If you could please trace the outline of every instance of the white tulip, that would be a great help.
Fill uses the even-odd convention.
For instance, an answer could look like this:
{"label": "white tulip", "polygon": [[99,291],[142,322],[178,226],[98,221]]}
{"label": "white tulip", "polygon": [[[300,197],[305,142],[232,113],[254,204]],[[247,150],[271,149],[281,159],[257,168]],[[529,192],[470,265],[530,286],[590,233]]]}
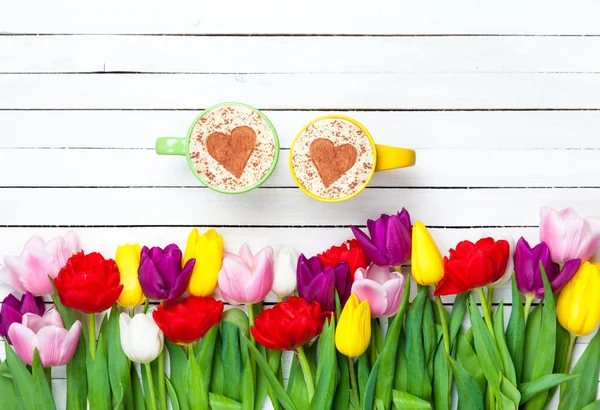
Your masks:
{"label": "white tulip", "polygon": [[122,348],[125,354],[131,361],[146,364],[151,362],[157,358],[163,350],[164,342],[164,334],[156,324],[152,317],[152,311],[148,311],[146,314],[142,313],[138,313],[132,318],[124,312],[120,316],[120,335]]}
{"label": "white tulip", "polygon": [[509,256],[508,261],[505,272],[501,278],[494,282],[487,285],[488,288],[493,289],[499,288],[507,284],[511,280],[514,269],[514,262],[513,257],[515,250],[515,242],[512,236],[506,235],[502,235],[494,234],[488,231],[482,233],[482,238],[487,237],[491,237],[497,240],[506,240],[509,245]]}
{"label": "white tulip", "polygon": [[291,295],[296,288],[297,279],[296,278],[296,272],[299,255],[299,252],[294,247],[286,245],[278,245],[274,247],[273,259],[274,257],[274,281],[272,286],[272,290],[278,297],[282,298]]}

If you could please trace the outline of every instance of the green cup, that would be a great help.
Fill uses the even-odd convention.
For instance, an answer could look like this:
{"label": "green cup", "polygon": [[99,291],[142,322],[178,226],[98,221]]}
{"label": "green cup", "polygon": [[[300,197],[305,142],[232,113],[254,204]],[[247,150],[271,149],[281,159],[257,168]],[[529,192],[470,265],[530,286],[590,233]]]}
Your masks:
{"label": "green cup", "polygon": [[[249,105],[235,102],[217,104],[208,108],[199,114],[189,128],[187,136],[182,138],[170,137],[161,137],[156,140],[155,150],[158,155],[174,155],[185,156],[190,169],[197,179],[209,188],[220,193],[233,194],[248,192],[261,185],[269,178],[276,166],[279,156],[279,140],[275,128],[269,119],[259,110]],[[222,163],[211,153],[206,142],[213,134],[219,134],[219,143],[226,144],[228,140],[231,146],[224,146],[221,151],[246,158],[245,165],[230,165],[231,161],[225,158]],[[232,136],[236,128],[253,129],[255,136],[255,141],[259,142],[248,152],[249,148],[239,144],[235,145],[232,138],[240,138],[238,133],[236,137]],[[260,156],[264,154],[269,156],[269,164]],[[245,172],[247,167],[252,167],[251,171]],[[208,127],[204,131],[201,127]],[[233,166],[238,168],[232,170]]]}

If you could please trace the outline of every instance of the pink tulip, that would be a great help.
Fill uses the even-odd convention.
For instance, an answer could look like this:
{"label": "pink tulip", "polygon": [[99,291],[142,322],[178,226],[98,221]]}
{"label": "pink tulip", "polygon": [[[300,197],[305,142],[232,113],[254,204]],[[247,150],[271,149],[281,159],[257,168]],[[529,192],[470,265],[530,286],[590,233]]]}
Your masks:
{"label": "pink tulip", "polygon": [[387,317],[395,315],[399,308],[403,293],[405,280],[403,275],[395,271],[390,272],[389,268],[371,264],[367,269],[359,268],[355,273],[355,280],[352,286],[351,293],[356,294],[360,302],[368,300],[371,310],[372,317]]}
{"label": "pink tulip", "polygon": [[583,262],[589,260],[596,250],[600,241],[600,218],[581,218],[573,209],[569,208],[558,211],[548,207],[543,207],[540,211],[540,241],[546,243],[550,249],[551,257],[553,262],[561,264],[574,259],[579,259]]}
{"label": "pink tulip", "polygon": [[81,330],[81,323],[77,320],[68,332],[64,327],[61,317],[55,309],[51,308],[41,316],[34,314],[28,313],[23,316],[21,323],[13,323],[10,327],[8,333],[13,345],[15,351],[26,364],[32,365],[34,349],[38,350],[41,363],[44,367],[64,365],[69,362],[75,353]]}
{"label": "pink tulip", "polygon": [[0,281],[4,282],[21,293],[31,292],[34,296],[50,295],[53,291],[52,286],[48,276],[55,278],[60,270],[71,256],[81,250],[78,237],[75,233],[70,231],[64,237],[58,236],[46,242],[38,236],[31,237],[25,244],[23,250],[19,256],[4,256],[5,267],[0,272]]}
{"label": "pink tulip", "polygon": [[243,244],[240,248],[238,254],[225,253],[224,256],[221,269],[218,276],[218,283],[221,295],[229,304],[250,304],[262,301],[269,292],[274,282],[273,255],[273,250],[270,246],[265,248],[253,255],[247,244]]}

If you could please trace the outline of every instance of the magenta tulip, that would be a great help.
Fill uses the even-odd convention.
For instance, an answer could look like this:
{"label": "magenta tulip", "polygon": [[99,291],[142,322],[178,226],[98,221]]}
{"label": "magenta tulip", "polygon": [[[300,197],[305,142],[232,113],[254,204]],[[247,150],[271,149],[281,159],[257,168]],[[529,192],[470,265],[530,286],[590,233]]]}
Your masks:
{"label": "magenta tulip", "polygon": [[81,250],[78,237],[74,232],[69,231],[64,237],[58,236],[46,242],[38,236],[33,236],[25,243],[22,253],[18,256],[5,256],[4,261],[6,266],[0,271],[0,281],[4,282],[21,293],[31,292],[35,296],[51,295],[54,290],[48,276],[55,278],[60,270],[71,256]]}
{"label": "magenta tulip", "polygon": [[552,261],[556,263],[563,264],[574,259],[579,259],[583,262],[589,260],[596,250],[600,241],[600,218],[581,218],[573,209],[569,208],[558,211],[548,207],[545,207],[540,209],[540,242],[545,242],[550,249]]}
{"label": "magenta tulip", "polygon": [[42,316],[29,313],[23,315],[22,323],[14,323],[10,326],[8,334],[11,339],[15,351],[25,363],[31,365],[33,360],[34,349],[38,350],[41,363],[44,367],[57,366],[61,366],[67,364],[71,359],[75,353],[81,330],[81,324],[78,320],[74,323],[70,330],[65,329],[61,318],[57,311],[52,307]]}
{"label": "magenta tulip", "polygon": [[13,323],[21,323],[24,314],[29,313],[33,313],[42,316],[45,310],[44,300],[40,297],[35,297],[29,292],[22,296],[21,300],[17,299],[13,294],[9,294],[3,301],[0,311],[0,337],[7,337],[8,342],[12,343],[8,335],[8,330]]}
{"label": "magenta tulip", "polygon": [[265,248],[253,255],[247,244],[243,244],[240,248],[238,254],[225,253],[224,256],[221,269],[218,276],[218,283],[220,292],[223,298],[230,304],[250,304],[262,301],[269,292],[274,282],[273,255],[273,250],[270,246]]}
{"label": "magenta tulip", "polygon": [[381,267],[372,263],[367,269],[359,268],[355,273],[355,280],[353,284],[351,293],[355,294],[361,302],[365,300],[369,302],[372,317],[387,317],[395,315],[399,308],[404,290],[404,276],[398,272],[392,271],[387,267]]}

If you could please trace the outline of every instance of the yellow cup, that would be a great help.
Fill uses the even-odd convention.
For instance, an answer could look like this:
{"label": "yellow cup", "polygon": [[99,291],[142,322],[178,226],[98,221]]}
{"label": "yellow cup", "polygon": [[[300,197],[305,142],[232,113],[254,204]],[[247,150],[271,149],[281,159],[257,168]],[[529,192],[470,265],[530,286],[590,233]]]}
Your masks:
{"label": "yellow cup", "polygon": [[[338,115],[327,115],[315,119],[311,121],[302,128],[295,137],[291,145],[289,157],[289,163],[290,171],[295,182],[303,192],[312,198],[324,202],[341,202],[352,198],[360,193],[370,182],[375,172],[399,168],[407,167],[415,165],[416,159],[416,154],[414,150],[375,144],[373,137],[367,129],[360,123],[354,119],[346,116]],[[310,126],[323,120],[337,120],[341,122],[349,122],[362,131],[368,140],[372,154],[372,166],[368,175],[364,175],[359,184],[347,195],[340,197],[333,196],[326,194],[322,196],[315,193],[306,188],[301,180],[296,173],[294,166],[294,157],[295,147],[299,139]],[[329,139],[326,133],[319,136],[319,138]],[[312,163],[308,163],[308,167],[312,166],[316,169],[316,165],[311,159]],[[345,172],[351,173],[354,167],[354,165]],[[309,158],[311,155],[305,155],[301,158]],[[323,188],[328,189],[323,182]],[[352,174],[350,174],[349,178],[352,178]],[[363,152],[358,149],[357,152]],[[318,174],[315,178],[319,178]]]}

